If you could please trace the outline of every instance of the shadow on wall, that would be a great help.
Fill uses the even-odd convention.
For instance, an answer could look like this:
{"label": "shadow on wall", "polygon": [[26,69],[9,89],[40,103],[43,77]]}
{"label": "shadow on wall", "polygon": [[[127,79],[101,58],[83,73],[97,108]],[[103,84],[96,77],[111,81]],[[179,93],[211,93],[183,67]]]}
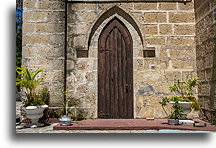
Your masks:
{"label": "shadow on wall", "polygon": [[108,10],[103,14],[99,18],[95,23],[91,30],[91,31],[88,41],[88,50],[91,42],[91,39],[93,36],[95,32],[101,24],[102,24],[104,20],[110,16],[111,16],[117,13],[119,15],[129,22],[135,29],[137,32],[141,40],[143,46],[143,41],[142,34],[137,24],[132,17],[123,10],[117,6],[115,6],[113,7]]}

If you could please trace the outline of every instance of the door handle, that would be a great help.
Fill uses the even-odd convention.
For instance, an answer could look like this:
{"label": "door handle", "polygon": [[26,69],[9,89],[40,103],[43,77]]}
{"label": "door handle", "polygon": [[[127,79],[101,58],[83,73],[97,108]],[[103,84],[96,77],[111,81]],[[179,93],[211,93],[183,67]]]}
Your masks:
{"label": "door handle", "polygon": [[130,92],[129,91],[129,86],[130,85],[126,84],[126,93]]}

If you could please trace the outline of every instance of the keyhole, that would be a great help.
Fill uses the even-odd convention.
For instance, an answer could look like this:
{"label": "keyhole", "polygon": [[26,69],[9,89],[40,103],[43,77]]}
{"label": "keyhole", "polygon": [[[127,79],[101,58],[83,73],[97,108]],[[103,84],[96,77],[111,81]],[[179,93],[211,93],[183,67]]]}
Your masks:
{"label": "keyhole", "polygon": [[126,93],[130,92],[129,91],[129,86],[130,85],[126,84]]}

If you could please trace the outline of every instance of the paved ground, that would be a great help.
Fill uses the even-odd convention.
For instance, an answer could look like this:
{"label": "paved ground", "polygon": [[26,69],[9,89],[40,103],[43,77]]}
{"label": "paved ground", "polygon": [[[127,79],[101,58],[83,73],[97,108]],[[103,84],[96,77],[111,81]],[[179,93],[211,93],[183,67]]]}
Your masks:
{"label": "paved ground", "polygon": [[53,126],[57,125],[59,123],[55,123],[51,125],[50,126],[34,128],[22,128],[23,125],[17,127],[16,129],[16,133],[20,134],[23,133],[56,133],[213,133],[209,131],[197,131],[179,130],[158,130],[160,131],[154,130],[53,130]]}
{"label": "paved ground", "polygon": [[[20,125],[16,126],[16,133],[200,133],[215,132],[215,126],[211,125],[210,124],[203,121],[196,119],[197,122],[198,120],[202,126],[205,123],[207,124],[207,127],[193,127],[193,125],[180,125],[176,126],[164,124],[166,123],[166,119],[147,120],[143,119],[89,119],[77,122],[73,122],[73,126],[65,126],[63,127],[59,126],[59,123],[53,123],[49,126],[34,128],[24,128],[25,123]],[[57,129],[59,130],[53,130],[53,128]]]}

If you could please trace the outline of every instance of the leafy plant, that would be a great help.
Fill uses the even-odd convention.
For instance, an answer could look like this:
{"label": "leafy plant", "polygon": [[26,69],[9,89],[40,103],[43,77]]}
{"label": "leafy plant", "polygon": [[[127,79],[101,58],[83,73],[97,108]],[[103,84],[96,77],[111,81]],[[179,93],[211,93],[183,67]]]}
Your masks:
{"label": "leafy plant", "polygon": [[36,70],[34,71],[22,66],[23,67],[16,67],[16,71],[18,75],[16,79],[16,86],[18,85],[22,88],[24,89],[26,98],[24,99],[23,104],[25,106],[34,106],[43,105],[45,104],[44,100],[41,99],[40,96],[36,91],[37,86],[43,81],[43,78],[40,78],[36,79],[37,75],[41,72],[45,72],[42,70]]}
{"label": "leafy plant", "polygon": [[50,92],[46,87],[42,89],[38,94],[40,98],[44,101],[44,103],[48,105],[50,100]]}
{"label": "leafy plant", "polygon": [[[73,96],[68,96],[68,91],[64,91],[63,94],[64,95],[65,95],[63,102],[62,109],[62,110],[61,114],[64,115],[70,115],[74,121],[77,121],[82,120],[87,118],[84,116],[82,111],[77,108],[79,107],[76,107],[80,104],[80,100],[76,98],[71,97]],[[73,111],[71,110],[74,109]]]}
{"label": "leafy plant", "polygon": [[73,121],[78,121],[83,120],[87,119],[85,118],[87,117],[82,114],[78,114],[76,115],[72,115],[72,117]]}
{"label": "leafy plant", "polygon": [[199,103],[198,103],[196,98],[192,95],[194,94],[193,91],[194,87],[196,87],[199,83],[198,77],[193,77],[184,82],[180,82],[180,81],[178,78],[175,83],[170,85],[169,86],[170,91],[175,93],[176,95],[177,96],[168,97],[164,97],[163,96],[162,101],[159,102],[161,105],[163,109],[167,116],[171,118],[176,117],[180,118],[178,117],[182,116],[183,111],[180,110],[183,110],[179,108],[182,108],[177,105],[174,105],[172,106],[173,110],[170,116],[164,108],[169,102],[173,102],[177,103],[180,101],[192,102],[191,103],[191,108],[195,110],[199,110],[200,108]]}
{"label": "leafy plant", "polygon": [[183,110],[180,106],[176,105],[173,105],[172,107],[174,110],[169,117],[171,119],[180,119],[181,118],[183,114]]}

